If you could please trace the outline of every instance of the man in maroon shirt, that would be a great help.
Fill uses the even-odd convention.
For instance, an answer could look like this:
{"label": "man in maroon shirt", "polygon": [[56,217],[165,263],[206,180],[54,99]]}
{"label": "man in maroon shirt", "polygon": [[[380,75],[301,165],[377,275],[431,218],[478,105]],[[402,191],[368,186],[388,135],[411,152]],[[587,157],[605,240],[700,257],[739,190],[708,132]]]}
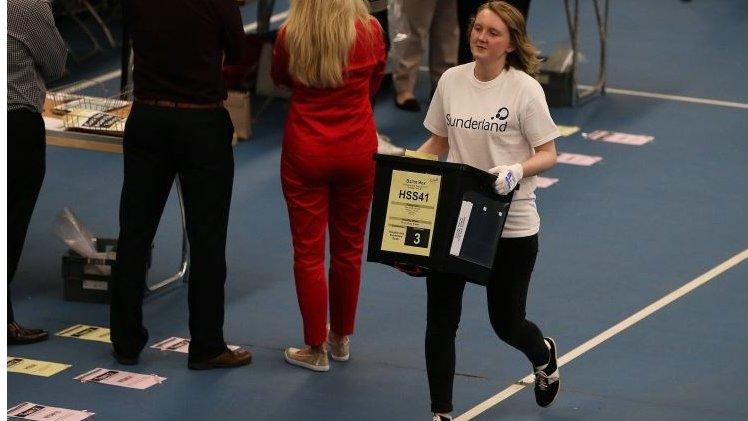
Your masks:
{"label": "man in maroon shirt", "polygon": [[233,127],[228,114],[221,104],[227,95],[221,72],[223,64],[238,63],[241,58],[244,32],[238,6],[234,0],[125,0],[123,4],[125,18],[132,37],[134,57],[134,104],[126,125],[124,136],[124,178],[120,206],[120,228],[115,276],[111,291],[111,337],[115,358],[122,364],[137,364],[139,354],[148,341],[148,334],[142,322],[142,306],[145,287],[146,259],[174,179],[178,175],[183,195],[191,264],[188,288],[190,341],[188,363],[190,369],[206,369],[245,365],[251,361],[251,354],[245,349],[229,350],[223,338],[226,234],[232,190],[234,166],[231,142]]}

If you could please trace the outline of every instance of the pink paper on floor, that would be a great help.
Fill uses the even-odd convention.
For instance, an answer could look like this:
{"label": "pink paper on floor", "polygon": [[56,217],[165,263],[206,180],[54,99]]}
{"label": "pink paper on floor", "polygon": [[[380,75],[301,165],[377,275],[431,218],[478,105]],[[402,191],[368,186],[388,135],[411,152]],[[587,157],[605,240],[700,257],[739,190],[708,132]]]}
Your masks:
{"label": "pink paper on floor", "polygon": [[557,162],[559,163],[582,166],[590,166],[602,160],[602,157],[579,154],[569,153],[562,152],[558,154],[557,158]]}

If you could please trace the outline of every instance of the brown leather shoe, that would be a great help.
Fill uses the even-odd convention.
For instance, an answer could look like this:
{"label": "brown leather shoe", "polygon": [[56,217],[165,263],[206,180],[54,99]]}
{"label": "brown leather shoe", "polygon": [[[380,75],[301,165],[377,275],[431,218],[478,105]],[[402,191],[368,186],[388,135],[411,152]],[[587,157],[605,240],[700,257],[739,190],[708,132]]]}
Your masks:
{"label": "brown leather shoe", "polygon": [[8,323],[8,328],[7,337],[8,345],[21,344],[28,344],[43,341],[48,339],[48,334],[46,331],[39,329],[27,329],[15,322]]}
{"label": "brown leather shoe", "polygon": [[241,348],[234,350],[228,350],[209,360],[197,362],[192,361],[188,362],[188,368],[195,370],[206,370],[216,368],[231,368],[246,365],[251,363],[251,354],[248,350]]}

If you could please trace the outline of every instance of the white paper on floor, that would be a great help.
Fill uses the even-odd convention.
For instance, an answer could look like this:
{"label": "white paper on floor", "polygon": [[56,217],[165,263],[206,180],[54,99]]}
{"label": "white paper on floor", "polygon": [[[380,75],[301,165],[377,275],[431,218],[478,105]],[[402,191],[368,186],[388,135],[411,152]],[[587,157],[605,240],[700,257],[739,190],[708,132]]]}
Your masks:
{"label": "white paper on floor", "polygon": [[639,146],[643,145],[653,140],[655,136],[630,134],[603,130],[597,130],[597,131],[581,134],[587,139],[591,140]]}
{"label": "white paper on floor", "polygon": [[[151,346],[150,348],[157,349],[164,351],[170,351],[182,353],[188,353],[189,344],[190,340],[188,339],[177,337],[170,337]],[[234,345],[226,345],[231,350],[235,350],[241,347]]]}
{"label": "white paper on floor", "polygon": [[96,368],[74,378],[84,383],[97,383],[143,390],[155,385],[163,382],[167,378],[151,374],[144,374],[101,368]]}
{"label": "white paper on floor", "polygon": [[538,176],[536,180],[536,184],[537,188],[547,188],[551,186],[559,181],[559,179],[546,177]]}
{"label": "white paper on floor", "polygon": [[94,413],[85,411],[67,409],[37,404],[29,402],[23,402],[7,410],[7,416],[36,421],[78,421],[86,419],[94,415]]}

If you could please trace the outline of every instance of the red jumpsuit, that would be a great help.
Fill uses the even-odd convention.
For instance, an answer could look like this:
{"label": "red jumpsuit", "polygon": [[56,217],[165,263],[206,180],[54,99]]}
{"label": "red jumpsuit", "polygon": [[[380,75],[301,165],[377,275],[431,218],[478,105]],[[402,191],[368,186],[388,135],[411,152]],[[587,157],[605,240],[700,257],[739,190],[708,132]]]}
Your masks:
{"label": "red jumpsuit", "polygon": [[288,209],[294,250],[294,272],[298,300],[304,324],[304,340],[307,345],[318,346],[325,342],[328,307],[328,284],[325,273],[325,241],[328,224],[330,241],[329,290],[329,308],[331,329],[338,335],[349,335],[353,333],[360,281],[361,261],[366,223],[372,195],[374,172],[373,156],[377,148],[376,130],[370,99],[378,89],[384,71],[386,56],[381,28],[375,19],[371,18],[372,38],[368,37],[363,24],[356,23],[357,36],[349,54],[349,65],[344,71],[344,84],[338,88],[322,89],[306,86],[293,79],[288,73],[288,54],[285,43],[285,30],[281,28],[274,48],[271,72],[274,83],[292,88],[290,111],[285,126],[281,160],[282,186]]}

